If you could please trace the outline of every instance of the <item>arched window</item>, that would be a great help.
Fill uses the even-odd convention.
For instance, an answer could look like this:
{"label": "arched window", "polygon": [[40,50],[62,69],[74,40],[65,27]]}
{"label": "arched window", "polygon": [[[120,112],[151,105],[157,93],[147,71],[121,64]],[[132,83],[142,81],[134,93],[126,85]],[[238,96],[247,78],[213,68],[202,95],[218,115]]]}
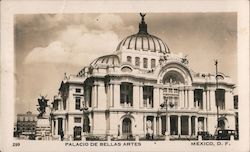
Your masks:
{"label": "arched window", "polygon": [[122,68],[121,71],[124,72],[132,72],[132,69],[129,67],[126,66]]}
{"label": "arched window", "polygon": [[155,68],[156,64],[155,60],[156,61],[155,59],[151,59],[151,68]]}
{"label": "arched window", "polygon": [[132,134],[131,121],[129,118],[124,118],[122,122],[122,131],[123,135],[128,135]]}
{"label": "arched window", "polygon": [[140,67],[140,58],[139,57],[135,57],[135,66]]}
{"label": "arched window", "polygon": [[148,59],[147,58],[143,58],[143,68],[148,68]]}
{"label": "arched window", "polygon": [[132,57],[131,56],[127,56],[127,62],[132,63]]}
{"label": "arched window", "polygon": [[184,84],[185,82],[185,81],[182,75],[179,73],[175,71],[168,71],[170,72],[166,73],[163,79],[163,83],[166,84],[170,84],[174,85],[177,84]]}

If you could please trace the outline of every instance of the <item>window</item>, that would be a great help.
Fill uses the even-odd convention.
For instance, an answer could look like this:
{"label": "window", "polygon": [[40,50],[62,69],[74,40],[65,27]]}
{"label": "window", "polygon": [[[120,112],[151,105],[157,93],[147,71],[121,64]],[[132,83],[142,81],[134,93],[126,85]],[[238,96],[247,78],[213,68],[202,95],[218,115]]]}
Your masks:
{"label": "window", "polygon": [[156,62],[155,63],[156,60],[155,59],[151,59],[151,68],[155,68]]}
{"label": "window", "polygon": [[196,107],[200,109],[203,109],[203,90],[201,89],[195,89],[194,92],[194,107]]}
{"label": "window", "polygon": [[143,89],[143,103],[144,107],[153,107],[153,87],[151,86],[144,86]]}
{"label": "window", "polygon": [[143,68],[148,68],[148,59],[147,58],[143,58]]}
{"label": "window", "polygon": [[120,103],[124,106],[133,106],[133,84],[131,83],[123,83],[125,82],[121,83],[120,88]]}
{"label": "window", "polygon": [[80,110],[80,102],[81,100],[78,96],[75,100],[75,108],[76,110]]}
{"label": "window", "polygon": [[81,89],[80,88],[76,88],[75,91],[77,93],[81,93]]}
{"label": "window", "polygon": [[127,62],[132,63],[132,57],[131,56],[127,56]]}
{"label": "window", "polygon": [[81,117],[74,117],[74,122],[77,123],[81,123]]}
{"label": "window", "polygon": [[53,105],[53,109],[58,110],[58,100],[54,100]]}
{"label": "window", "polygon": [[215,91],[216,99],[216,101],[219,109],[220,108],[221,110],[225,110],[225,90],[223,89],[218,89]]}
{"label": "window", "polygon": [[139,57],[135,57],[135,66],[139,67],[140,65],[140,58]]}

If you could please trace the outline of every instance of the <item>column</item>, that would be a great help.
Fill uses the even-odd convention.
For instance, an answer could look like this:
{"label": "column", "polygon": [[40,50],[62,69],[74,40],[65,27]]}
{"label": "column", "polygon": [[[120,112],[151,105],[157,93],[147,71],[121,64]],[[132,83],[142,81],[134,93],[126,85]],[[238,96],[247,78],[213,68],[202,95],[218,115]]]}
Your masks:
{"label": "column", "polygon": [[58,109],[60,112],[61,108],[61,100],[58,100]]}
{"label": "column", "polygon": [[180,103],[180,108],[183,108],[184,106],[184,92],[181,88],[179,93],[180,99],[179,98]]}
{"label": "column", "polygon": [[115,94],[114,84],[112,84],[112,98],[111,96],[112,100],[112,105],[114,108],[115,105],[115,101],[114,99],[115,97],[114,98]]}
{"label": "column", "polygon": [[188,116],[188,135],[191,135],[191,116]]}
{"label": "column", "polygon": [[207,131],[207,119],[208,118],[204,117],[204,131]]}
{"label": "column", "polygon": [[188,108],[187,103],[188,105],[188,90],[185,90],[185,98],[184,107],[187,108]]}
{"label": "column", "polygon": [[182,108],[186,107],[185,106],[184,104],[185,102],[185,95],[184,90],[181,91],[182,93],[181,97],[182,95],[182,102],[181,100]]}
{"label": "column", "polygon": [[105,92],[105,86],[104,82],[100,82],[98,86],[97,87],[97,96],[96,107],[98,107],[98,109],[105,109],[107,106],[107,96]]}
{"label": "column", "polygon": [[114,84],[114,108],[120,108],[120,84]]}
{"label": "column", "polygon": [[110,84],[110,103],[111,107],[114,107],[114,85],[112,84]]}
{"label": "column", "polygon": [[55,118],[55,135],[58,135],[58,120],[59,119]]}
{"label": "column", "polygon": [[146,117],[148,116],[144,116],[143,127],[144,125],[144,134],[146,134],[147,130],[146,129],[147,125],[146,127]]}
{"label": "column", "polygon": [[190,89],[189,92],[189,108],[192,109],[194,108],[194,96],[193,89]]}
{"label": "column", "polygon": [[111,86],[109,83],[107,86],[107,94],[106,107],[107,108],[111,107],[111,88],[110,90]]}
{"label": "column", "polygon": [[96,92],[95,97],[95,106],[97,109],[98,105],[98,93],[99,95],[98,88],[100,86],[96,85],[95,88],[96,89],[95,94]]}
{"label": "column", "polygon": [[178,115],[178,135],[181,135],[181,116]]}
{"label": "column", "polygon": [[54,120],[51,120],[51,130],[53,136],[54,134]]}
{"label": "column", "polygon": [[96,99],[96,86],[94,84],[92,87],[92,103],[91,101],[92,107],[95,107]]}
{"label": "column", "polygon": [[91,123],[90,121],[91,125],[91,129],[90,127],[91,131],[92,134],[94,130],[94,115],[93,117],[94,113],[91,113]]}
{"label": "column", "polygon": [[65,118],[65,132],[64,130],[65,133],[63,134],[68,134],[68,121],[66,117]]}
{"label": "column", "polygon": [[143,87],[141,86],[139,86],[139,95],[140,93],[139,97],[140,107],[143,107]]}
{"label": "column", "polygon": [[133,88],[133,107],[136,107],[134,108],[139,109],[139,105],[140,103],[139,104],[140,98],[139,100],[140,96],[139,97],[140,93],[139,86],[138,85],[134,85]]}
{"label": "column", "polygon": [[215,93],[215,89],[214,89],[210,91],[210,100],[211,106],[211,110],[215,112],[216,110],[216,106]]}
{"label": "column", "polygon": [[206,94],[206,90],[203,90],[203,110],[207,110],[207,105]]}
{"label": "column", "polygon": [[153,102],[154,108],[157,108],[158,110],[159,106],[159,89],[155,87],[153,89]]}
{"label": "column", "polygon": [[167,129],[169,135],[170,133],[170,115],[168,115],[167,120]]}
{"label": "column", "polygon": [[196,115],[195,120],[195,135],[197,135],[198,129],[198,117]]}
{"label": "column", "polygon": [[156,117],[154,115],[153,122],[153,134],[156,135]]}
{"label": "column", "polygon": [[159,93],[160,91],[159,96],[159,102],[160,104],[164,102],[163,95],[163,89],[161,88],[159,88]]}
{"label": "column", "polygon": [[232,93],[231,94],[230,90],[225,90],[225,110],[230,110],[234,109],[234,103]]}
{"label": "column", "polygon": [[208,104],[207,108],[210,112],[211,108],[211,103],[210,94],[210,90],[207,90],[207,104],[208,102],[207,106]]}
{"label": "column", "polygon": [[159,135],[162,135],[162,119],[160,115],[159,117],[159,122],[158,120],[159,124]]}

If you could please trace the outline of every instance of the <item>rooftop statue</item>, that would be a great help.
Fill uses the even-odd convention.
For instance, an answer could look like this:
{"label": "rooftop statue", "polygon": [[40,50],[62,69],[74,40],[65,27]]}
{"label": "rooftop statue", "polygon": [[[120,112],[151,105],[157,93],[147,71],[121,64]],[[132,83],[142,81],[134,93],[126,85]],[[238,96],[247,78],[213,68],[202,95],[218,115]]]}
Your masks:
{"label": "rooftop statue", "polygon": [[39,113],[40,114],[36,117],[40,118],[43,118],[43,116],[46,112],[46,107],[48,107],[47,102],[48,101],[50,100],[46,99],[46,97],[40,95],[41,97],[42,98],[38,98],[38,104],[40,104],[36,106],[39,106],[37,109]]}

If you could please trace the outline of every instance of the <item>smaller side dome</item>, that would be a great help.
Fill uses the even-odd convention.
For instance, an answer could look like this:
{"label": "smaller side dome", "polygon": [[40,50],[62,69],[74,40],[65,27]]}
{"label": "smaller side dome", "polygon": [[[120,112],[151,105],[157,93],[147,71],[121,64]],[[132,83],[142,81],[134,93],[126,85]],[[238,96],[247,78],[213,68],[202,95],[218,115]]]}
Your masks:
{"label": "smaller side dome", "polygon": [[120,60],[118,56],[113,54],[109,55],[102,56],[94,60],[94,61],[89,65],[93,67],[108,66],[119,66],[120,64]]}

